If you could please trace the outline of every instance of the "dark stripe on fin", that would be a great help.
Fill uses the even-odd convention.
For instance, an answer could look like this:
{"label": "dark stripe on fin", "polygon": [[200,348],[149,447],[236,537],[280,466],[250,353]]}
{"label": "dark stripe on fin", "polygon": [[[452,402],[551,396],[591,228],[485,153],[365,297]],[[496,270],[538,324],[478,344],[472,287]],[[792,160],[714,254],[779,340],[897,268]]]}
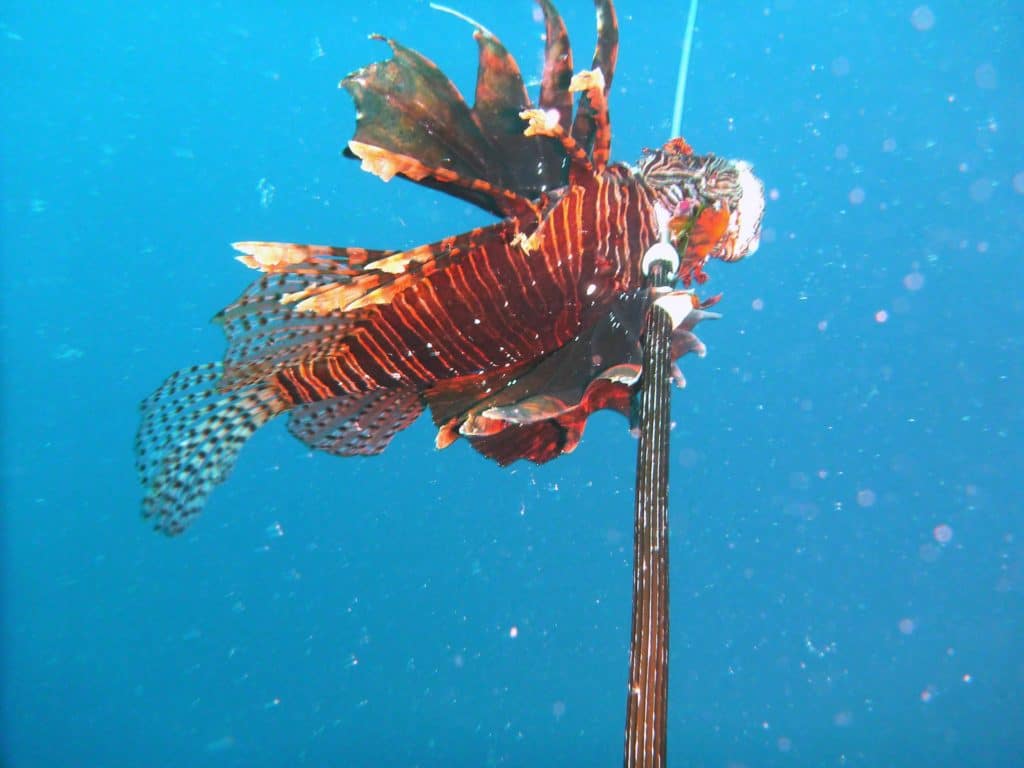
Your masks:
{"label": "dark stripe on fin", "polygon": [[410,425],[422,412],[424,407],[416,390],[401,389],[382,389],[362,395],[348,395],[301,405],[291,410],[288,426],[290,432],[309,447],[339,456],[374,455],[381,453],[397,433]]}

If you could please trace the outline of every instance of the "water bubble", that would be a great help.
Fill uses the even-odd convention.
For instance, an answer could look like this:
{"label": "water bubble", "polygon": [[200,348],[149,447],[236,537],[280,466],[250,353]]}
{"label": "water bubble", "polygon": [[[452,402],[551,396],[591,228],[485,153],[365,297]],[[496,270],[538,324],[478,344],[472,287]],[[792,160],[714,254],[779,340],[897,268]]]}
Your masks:
{"label": "water bubble", "polygon": [[919,31],[928,31],[934,26],[935,18],[933,11],[927,5],[922,5],[915,8],[911,14],[910,20],[915,29]]}
{"label": "water bubble", "polygon": [[925,280],[924,275],[917,271],[907,274],[903,279],[903,286],[909,291],[918,291],[923,287]]}
{"label": "water bubble", "polygon": [[976,85],[983,90],[992,90],[996,88],[998,84],[998,75],[996,70],[991,63],[987,62],[980,65],[975,69],[974,76]]}
{"label": "water bubble", "polygon": [[941,555],[941,551],[939,547],[932,543],[924,543],[919,549],[919,556],[922,561],[930,563],[936,562]]}
{"label": "water bubble", "polygon": [[987,202],[992,196],[994,189],[994,185],[991,179],[985,178],[980,178],[971,183],[969,190],[969,195],[973,201],[980,203]]}
{"label": "water bubble", "polygon": [[214,753],[224,752],[229,750],[236,745],[235,738],[229,734],[220,738],[214,740],[207,743],[205,749],[207,752]]}
{"label": "water bubble", "polygon": [[876,495],[874,491],[870,489],[863,489],[857,492],[857,502],[859,506],[866,508],[873,506],[876,500]]}

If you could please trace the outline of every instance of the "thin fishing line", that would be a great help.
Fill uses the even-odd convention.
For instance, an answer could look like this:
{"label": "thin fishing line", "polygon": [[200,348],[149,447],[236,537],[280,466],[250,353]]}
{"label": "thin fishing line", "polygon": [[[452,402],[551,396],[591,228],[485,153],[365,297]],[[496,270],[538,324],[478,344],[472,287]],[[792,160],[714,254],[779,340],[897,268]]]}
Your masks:
{"label": "thin fishing line", "polygon": [[475,20],[463,13],[447,6],[432,2],[428,6],[434,10],[449,14],[476,27],[486,35],[492,38],[495,37],[487,28]]}
{"label": "thin fishing line", "polygon": [[686,85],[698,4],[698,0],[691,0],[683,42],[678,77],[670,138],[680,137],[682,117],[685,95]]}

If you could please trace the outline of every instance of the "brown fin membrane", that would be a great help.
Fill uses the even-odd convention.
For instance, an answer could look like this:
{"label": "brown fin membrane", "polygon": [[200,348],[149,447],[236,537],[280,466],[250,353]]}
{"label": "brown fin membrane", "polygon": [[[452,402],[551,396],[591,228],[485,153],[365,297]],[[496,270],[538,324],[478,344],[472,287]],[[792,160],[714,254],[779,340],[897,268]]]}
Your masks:
{"label": "brown fin membrane", "polygon": [[[532,107],[517,63],[494,35],[478,27],[474,34],[480,50],[474,108],[470,109],[453,83],[426,57],[389,39],[377,36],[392,48],[393,58],[357,70],[340,83],[351,94],[357,109],[357,129],[346,155],[362,157],[364,166],[386,179],[396,173],[470,202],[499,216],[520,215],[523,205],[511,198],[516,196],[532,201],[547,191],[564,186],[567,181],[567,161],[560,143],[544,136],[524,136],[519,112]],[[570,131],[572,116],[572,95],[568,90],[573,60],[563,21],[549,1],[540,0],[548,32],[540,104],[543,109],[557,109],[563,130]],[[386,172],[378,173],[374,161]],[[473,182],[485,182],[491,189]],[[367,164],[367,154],[375,155]]]}
{"label": "brown fin membrane", "polygon": [[[393,57],[358,70],[341,81],[341,86],[351,94],[357,110],[357,127],[352,141],[413,159],[427,168],[441,168],[467,179],[481,179],[500,186],[507,175],[504,159],[493,147],[475,120],[459,91],[434,63],[417,52],[387,38],[372,36],[387,43],[392,49]],[[427,176],[417,181],[466,200],[499,216],[507,215],[504,203],[483,192],[462,186],[453,186]]]}
{"label": "brown fin membrane", "polygon": [[519,113],[532,107],[517,63],[500,41],[486,30],[478,28],[473,34],[479,45],[479,61],[473,115],[495,149],[504,159],[504,177],[501,185],[529,199],[536,199],[540,194],[565,185],[564,153],[561,147],[551,139],[524,135],[525,124]]}
{"label": "brown fin membrane", "polygon": [[[572,128],[571,134],[577,143],[592,156],[596,154],[607,160],[610,150],[610,134],[607,102],[597,109],[592,105],[589,96],[583,92]],[[600,69],[604,78],[604,95],[609,94],[617,62],[619,37],[617,19],[613,3],[609,0],[595,0],[597,24],[597,41],[591,69]]]}

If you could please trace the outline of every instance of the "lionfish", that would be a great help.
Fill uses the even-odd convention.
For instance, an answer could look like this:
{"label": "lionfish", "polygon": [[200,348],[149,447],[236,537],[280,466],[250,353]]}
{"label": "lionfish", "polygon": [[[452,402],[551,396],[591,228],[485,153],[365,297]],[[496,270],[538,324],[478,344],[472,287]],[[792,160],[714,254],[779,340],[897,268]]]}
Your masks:
{"label": "lionfish", "polygon": [[499,217],[496,223],[403,251],[267,242],[235,242],[239,261],[263,274],[216,317],[228,339],[224,360],[176,371],[144,403],[136,441],[137,467],[145,488],[144,512],[164,534],[178,534],[199,513],[213,487],[227,478],[245,441],[267,421],[287,413],[290,433],[312,448],[341,456],[378,454],[428,407],[438,430],[435,444],[441,449],[463,436],[483,455],[504,465],[523,458],[540,464],[576,448],[590,413],[608,408],[629,416],[639,380],[644,320],[652,301],[672,304],[674,357],[705,349],[692,331],[718,297],[701,301],[689,290],[655,291],[644,287],[643,257],[654,245],[670,246],[679,260],[675,275],[685,285],[704,282],[707,259],[737,260],[757,249],[764,200],[763,187],[748,164],[695,153],[682,138],[645,152],[636,165],[610,162],[609,93],[618,53],[618,28],[612,0],[596,0],[597,44],[590,69],[576,72],[565,25],[550,0],[538,0],[545,26],[543,70],[537,104],[530,101],[519,66],[496,36],[473,21],[479,56],[473,107],[430,59],[388,38],[392,57],[356,71],[340,82],[356,102],[356,130],[346,152],[383,181],[399,176],[471,203]]}

